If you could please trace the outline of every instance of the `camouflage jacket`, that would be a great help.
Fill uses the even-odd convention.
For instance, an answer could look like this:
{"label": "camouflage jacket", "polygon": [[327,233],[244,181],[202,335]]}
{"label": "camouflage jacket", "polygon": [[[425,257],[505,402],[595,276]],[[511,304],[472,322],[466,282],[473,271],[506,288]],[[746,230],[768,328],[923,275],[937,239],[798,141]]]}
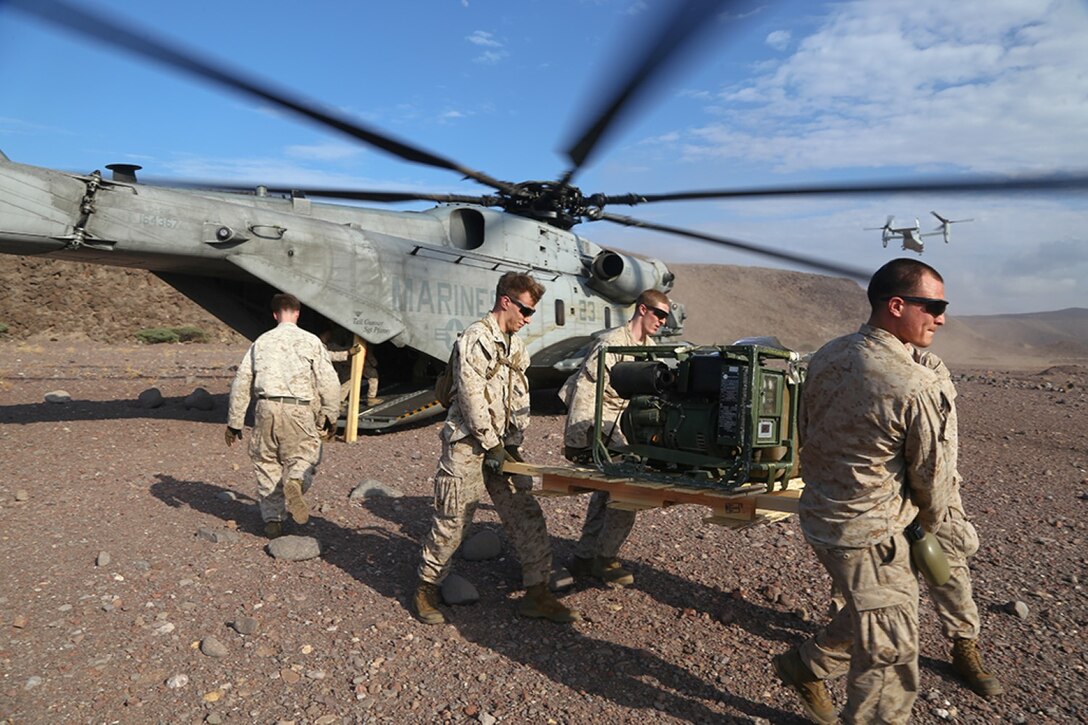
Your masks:
{"label": "camouflage jacket", "polygon": [[913,359],[914,350],[884,330],[863,325],[858,333],[835,339],[816,352],[808,368],[800,416],[801,470],[806,485],[800,500],[800,522],[807,539],[813,544],[857,549],[872,546],[903,530],[917,516],[928,531],[942,519],[955,486],[957,450],[956,415],[950,387],[937,372]]}
{"label": "camouflage jacket", "polygon": [[[951,373],[941,358],[935,354],[924,349],[912,348],[914,361],[934,371],[937,375],[944,393],[951,402],[951,419],[946,429],[946,435],[958,458],[958,417],[956,412],[955,403],[957,392],[951,377]],[[961,484],[962,478],[957,469],[954,473],[954,482],[957,487]]]}
{"label": "camouflage jacket", "polygon": [[339,380],[330,360],[327,348],[316,336],[299,328],[294,324],[285,322],[260,336],[250,347],[239,366],[231,388],[228,416],[228,426],[239,429],[243,427],[246,410],[252,398],[275,397],[289,397],[312,402],[319,425],[326,420],[336,420],[339,412],[340,390]]}
{"label": "camouflage jacket", "polygon": [[[595,341],[578,371],[570,376],[559,392],[559,396],[569,408],[565,426],[564,445],[574,448],[591,448],[594,421],[598,365],[602,346],[634,346],[638,344],[633,339],[628,325],[624,325],[604,331]],[[609,447],[626,444],[625,438],[618,425],[620,415],[626,407],[627,401],[619,396],[607,379],[603,389],[602,420],[602,435]],[[622,359],[621,355],[610,353],[605,355],[605,371],[608,376],[614,365]],[[641,344],[647,345],[653,341],[647,336]]]}
{"label": "camouflage jacket", "polygon": [[502,444],[520,445],[529,420],[529,391],[526,373],[530,360],[524,344],[516,335],[507,335],[502,332],[494,315],[489,313],[466,329],[455,343],[456,354],[452,356],[454,394],[442,435],[448,443],[472,436],[486,449]]}

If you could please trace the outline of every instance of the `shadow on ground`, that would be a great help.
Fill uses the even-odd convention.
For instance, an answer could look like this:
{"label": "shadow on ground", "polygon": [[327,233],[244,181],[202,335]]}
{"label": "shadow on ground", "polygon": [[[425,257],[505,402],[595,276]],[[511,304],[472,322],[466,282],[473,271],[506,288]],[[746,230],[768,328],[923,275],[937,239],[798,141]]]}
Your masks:
{"label": "shadow on ground", "polygon": [[214,407],[207,411],[186,408],[184,404],[185,397],[165,397],[163,405],[157,408],[142,408],[135,399],[102,401],[93,401],[74,399],[70,402],[61,404],[43,402],[0,406],[0,424],[29,424],[45,422],[92,421],[135,419],[163,419],[225,423],[229,396],[225,394],[211,395]]}
{"label": "shadow on ground", "polygon": [[[656,710],[693,722],[721,721],[723,714],[706,703],[717,701],[753,717],[762,717],[777,723],[804,722],[797,716],[736,695],[643,648],[622,645],[585,635],[576,628],[516,618],[513,603],[504,592],[512,581],[520,581],[520,567],[511,555],[479,564],[483,594],[478,606],[457,610],[453,624],[464,639],[531,668],[554,681],[579,692],[601,697],[623,707],[645,710],[650,718]],[[304,531],[322,541],[323,559],[381,595],[400,602],[406,621],[411,619],[408,600],[414,591],[421,539],[428,529],[432,506],[430,497],[382,498],[366,499],[367,509],[397,527],[395,532],[386,527],[346,528],[315,514]],[[170,507],[187,507],[226,520],[236,520],[239,530],[260,537],[264,527],[248,502],[221,500],[223,488],[200,481],[185,481],[160,473],[150,490],[154,496]],[[691,603],[705,587],[673,577],[663,572],[642,570],[647,585],[673,587],[672,599]],[[752,622],[767,618],[769,609],[755,608],[751,611]],[[716,590],[708,590],[707,595],[727,596]],[[738,612],[738,621],[749,614]]]}

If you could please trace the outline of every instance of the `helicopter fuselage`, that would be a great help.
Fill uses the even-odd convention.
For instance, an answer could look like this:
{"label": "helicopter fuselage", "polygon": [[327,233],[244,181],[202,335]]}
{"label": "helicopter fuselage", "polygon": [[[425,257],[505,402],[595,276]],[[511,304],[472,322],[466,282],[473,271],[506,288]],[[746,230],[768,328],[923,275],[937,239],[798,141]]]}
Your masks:
{"label": "helicopter fuselage", "polygon": [[668,291],[673,277],[663,263],[609,251],[571,232],[543,222],[475,205],[447,205],[423,211],[395,211],[314,202],[307,198],[221,192],[168,188],[103,179],[98,173],[82,176],[1,160],[0,165],[0,252],[148,269],[251,339],[269,326],[264,286],[292,293],[319,315],[376,345],[388,342],[444,362],[459,332],[492,309],[496,279],[506,271],[529,272],[547,289],[531,322],[521,333],[534,357],[534,367],[549,366],[570,357],[595,332],[624,321],[638,292],[651,287]]}

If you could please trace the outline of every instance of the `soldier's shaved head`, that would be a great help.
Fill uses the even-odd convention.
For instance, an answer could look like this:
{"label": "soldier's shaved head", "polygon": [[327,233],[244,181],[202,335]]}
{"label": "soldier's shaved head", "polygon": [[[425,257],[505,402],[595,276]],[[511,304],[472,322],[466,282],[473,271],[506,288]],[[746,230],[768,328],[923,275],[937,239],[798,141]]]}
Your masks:
{"label": "soldier's shaved head", "polygon": [[907,258],[898,258],[885,264],[874,273],[868,285],[867,296],[873,310],[877,309],[888,297],[898,295],[908,295],[916,291],[923,278],[928,275],[943,283],[943,277],[932,267],[918,260]]}

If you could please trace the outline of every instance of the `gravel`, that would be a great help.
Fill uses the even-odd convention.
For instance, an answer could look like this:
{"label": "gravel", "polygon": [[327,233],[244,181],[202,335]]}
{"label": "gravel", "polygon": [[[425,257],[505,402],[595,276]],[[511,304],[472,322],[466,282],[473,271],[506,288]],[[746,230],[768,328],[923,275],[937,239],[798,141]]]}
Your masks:
{"label": "gravel", "polygon": [[[455,570],[477,587],[478,603],[450,608],[451,626],[425,626],[409,615],[420,543],[429,526],[433,471],[439,450],[438,423],[329,446],[310,499],[317,516],[294,532],[320,541],[322,556],[298,563],[269,557],[253,499],[254,483],[244,445],[226,449],[221,438],[230,371],[246,349],[238,345],[127,346],[0,343],[0,514],[0,720],[19,722],[556,722],[802,722],[796,701],[774,681],[769,657],[801,640],[826,618],[828,583],[792,519],[736,532],[703,524],[700,507],[680,506],[641,513],[621,559],[637,575],[634,588],[610,589],[579,583],[563,596],[586,620],[570,627],[516,617],[521,572],[491,506],[482,505],[472,531],[500,531],[503,552],[491,561],[455,560]],[[1088,366],[1066,365],[1045,370],[954,370],[958,377],[964,500],[984,542],[972,565],[983,620],[983,652],[1008,692],[991,703],[981,700],[954,680],[933,610],[923,601],[920,723],[1069,722],[1088,721],[1088,545]],[[588,497],[542,498],[558,568],[571,558]],[[540,405],[524,450],[529,461],[559,464],[562,416]],[[348,498],[363,481],[375,481],[404,495]],[[209,391],[213,409],[186,408],[184,400],[197,386]],[[163,406],[143,408],[136,398],[152,386],[163,392]],[[64,405],[43,403],[45,394],[62,386],[72,398]],[[218,543],[193,533],[231,531]]]}

